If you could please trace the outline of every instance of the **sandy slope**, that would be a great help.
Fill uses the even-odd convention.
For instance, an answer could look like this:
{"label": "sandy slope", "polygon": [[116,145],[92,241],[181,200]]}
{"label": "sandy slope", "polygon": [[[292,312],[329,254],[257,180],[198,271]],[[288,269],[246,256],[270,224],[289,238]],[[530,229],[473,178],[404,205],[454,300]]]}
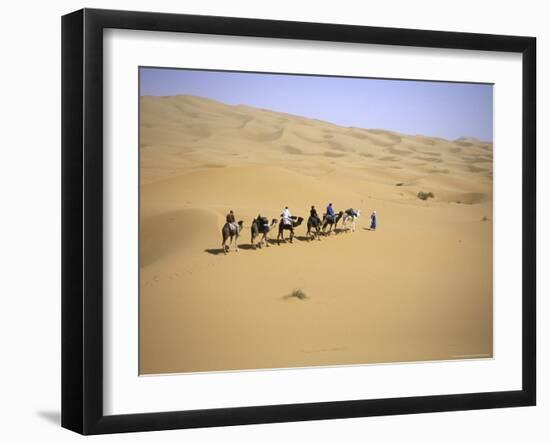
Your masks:
{"label": "sandy slope", "polygon": [[[141,159],[141,225],[140,364],[142,374],[158,373],[462,358],[492,355],[492,144],[468,138],[452,141],[422,136],[407,136],[387,131],[341,127],[325,122],[243,106],[230,106],[198,97],[141,97],[140,151]],[[294,214],[306,217],[312,203],[321,211],[330,200],[338,210],[353,207],[363,210],[356,233],[343,233],[312,242],[304,241],[305,226],[297,228],[296,242],[254,250],[250,247],[249,222],[259,213],[274,219],[287,204]],[[229,208],[246,223],[239,253],[220,254],[221,228]],[[376,208],[380,224],[377,232],[368,231],[368,214]],[[307,294],[306,300],[284,297],[298,287]],[[423,201],[417,198],[418,191],[432,192],[436,198]]]}

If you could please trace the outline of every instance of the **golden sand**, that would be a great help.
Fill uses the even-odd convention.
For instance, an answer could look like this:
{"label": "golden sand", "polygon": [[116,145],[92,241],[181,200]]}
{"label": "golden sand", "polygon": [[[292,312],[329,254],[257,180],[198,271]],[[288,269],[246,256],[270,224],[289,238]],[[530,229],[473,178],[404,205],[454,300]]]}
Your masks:
{"label": "golden sand", "polygon": [[[492,356],[492,144],[468,138],[451,141],[433,137],[404,135],[389,131],[343,127],[316,120],[244,106],[231,106],[199,97],[181,96],[173,97],[142,97],[140,114],[141,246],[140,293],[140,370],[142,374],[434,360]],[[355,232],[322,237],[321,241],[305,241],[306,224],[296,228],[296,241],[255,250],[250,245],[250,223],[258,213],[276,219],[287,204],[293,214],[307,218],[311,204],[321,213],[330,201],[337,211],[353,207],[362,211]],[[221,229],[230,208],[244,224],[239,253],[221,254]],[[377,210],[378,230],[368,230],[370,212]],[[287,297],[295,288],[303,291],[307,298]],[[417,192],[433,192],[434,198],[419,200]]]}

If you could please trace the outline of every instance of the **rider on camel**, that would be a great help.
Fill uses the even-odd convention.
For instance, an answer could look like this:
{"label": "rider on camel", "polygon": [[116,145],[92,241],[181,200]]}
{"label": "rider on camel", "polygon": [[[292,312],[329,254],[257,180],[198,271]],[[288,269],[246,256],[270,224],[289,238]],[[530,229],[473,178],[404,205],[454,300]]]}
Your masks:
{"label": "rider on camel", "polygon": [[235,230],[239,229],[238,228],[238,225],[237,225],[233,210],[229,210],[231,211],[226,215],[226,222],[230,225],[230,229]]}
{"label": "rider on camel", "polygon": [[267,217],[264,217],[260,214],[259,213],[255,221],[260,232],[265,232],[269,231],[269,221]]}
{"label": "rider on camel", "polygon": [[288,208],[288,206],[285,206],[285,208],[281,216],[282,216],[282,218],[283,224],[288,225],[292,225],[292,216]]}
{"label": "rider on camel", "polygon": [[310,211],[310,217],[314,219],[319,223],[321,222],[321,220],[314,205],[312,205]]}
{"label": "rider on camel", "polygon": [[359,215],[358,211],[352,208],[350,208],[345,211],[347,215],[349,215],[351,217],[358,217]]}
{"label": "rider on camel", "polygon": [[332,203],[329,203],[329,204],[326,209],[327,218],[328,217],[330,217],[334,222],[335,218],[335,212]]}

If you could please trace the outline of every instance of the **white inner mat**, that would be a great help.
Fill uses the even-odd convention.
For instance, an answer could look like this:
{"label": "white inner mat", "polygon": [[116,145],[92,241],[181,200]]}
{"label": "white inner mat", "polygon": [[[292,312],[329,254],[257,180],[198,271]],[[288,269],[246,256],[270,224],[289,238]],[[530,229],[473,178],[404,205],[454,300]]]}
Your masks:
{"label": "white inner mat", "polygon": [[[105,30],[104,35],[104,397],[104,414],[119,414],[260,405],[510,390],[521,390],[521,259],[522,165],[521,145],[522,89],[521,54],[516,54],[333,43],[120,30]],[[469,81],[494,83],[494,359],[273,370],[264,370],[156,376],[138,376],[138,291],[139,287],[138,234],[139,171],[138,152],[138,66],[173,67],[394,78]]]}

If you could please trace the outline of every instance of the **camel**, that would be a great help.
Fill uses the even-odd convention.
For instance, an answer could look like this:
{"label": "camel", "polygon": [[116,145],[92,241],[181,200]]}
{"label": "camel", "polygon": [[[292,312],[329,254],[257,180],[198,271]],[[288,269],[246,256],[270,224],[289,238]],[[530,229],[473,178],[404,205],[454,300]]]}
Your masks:
{"label": "camel", "polygon": [[[354,232],[356,228],[356,221],[357,219],[360,215],[360,210],[355,210],[352,208],[350,208],[345,211],[345,213],[343,217],[343,227],[347,229],[345,231]],[[348,223],[350,223],[350,228],[348,228]]]}
{"label": "camel", "polygon": [[344,211],[340,211],[333,217],[329,216],[328,214],[324,214],[323,216],[322,231],[325,235],[327,226],[330,226],[328,234],[330,235],[332,231],[336,228],[338,221],[343,217],[344,213]]}
{"label": "camel", "polygon": [[307,232],[306,236],[308,240],[318,238],[316,239],[320,240],[321,227],[322,221],[317,217],[311,216],[308,218],[307,225]]}
{"label": "camel", "polygon": [[[235,252],[238,252],[237,240],[241,231],[243,227],[243,222],[241,219],[236,225],[231,223],[225,223],[222,229],[222,247],[225,254],[226,254],[230,248],[232,242],[234,241],[235,245]],[[226,242],[229,238],[229,245],[226,246]]]}
{"label": "camel", "polygon": [[[255,248],[257,247],[261,248],[263,243],[265,242],[266,247],[269,246],[268,239],[268,234],[273,227],[277,224],[277,219],[272,219],[271,224],[269,224],[268,219],[264,217],[265,218],[258,217],[252,221],[251,228],[251,243]],[[261,234],[262,236],[259,243],[255,244],[255,239]]]}
{"label": "camel", "polygon": [[286,241],[284,238],[284,230],[290,230],[290,243],[294,242],[293,241],[294,233],[294,228],[300,226],[303,221],[303,217],[291,216],[292,222],[291,224],[284,224],[282,218],[279,223],[279,227],[277,239],[277,244],[280,245],[280,240]]}

